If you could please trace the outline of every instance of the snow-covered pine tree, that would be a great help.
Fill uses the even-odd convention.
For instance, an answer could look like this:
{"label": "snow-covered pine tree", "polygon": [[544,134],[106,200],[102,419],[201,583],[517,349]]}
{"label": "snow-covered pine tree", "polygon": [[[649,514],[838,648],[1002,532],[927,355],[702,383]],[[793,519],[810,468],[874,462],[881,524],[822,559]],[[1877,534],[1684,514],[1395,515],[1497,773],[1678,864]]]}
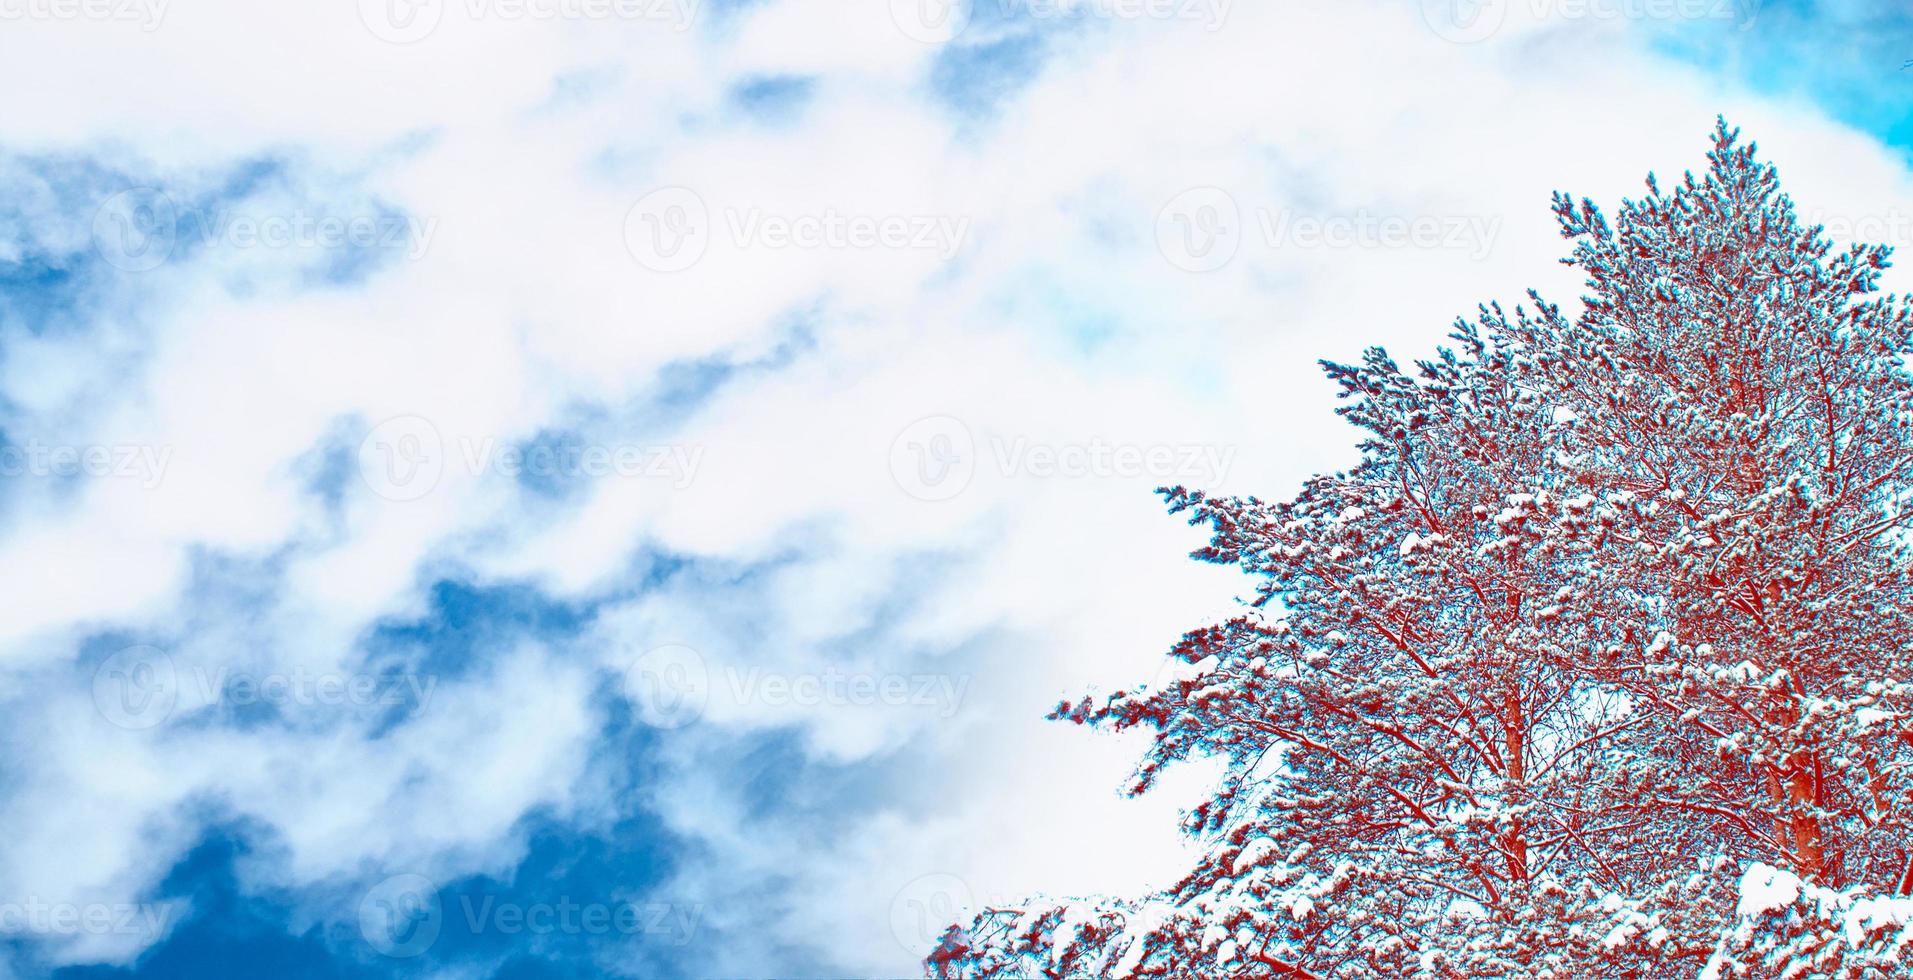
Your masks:
{"label": "snow-covered pine tree", "polygon": [[1589,290],[1572,321],[1531,292],[1532,309],[1484,307],[1437,356],[1406,371],[1378,349],[1355,365],[1326,364],[1365,438],[1354,470],[1314,478],[1288,503],[1165,490],[1171,508],[1214,531],[1199,559],[1242,566],[1258,583],[1242,617],[1192,632],[1171,652],[1196,676],[1164,686],[1060,704],[1057,719],[1156,732],[1132,792],[1145,792],[1164,766],[1198,755],[1225,758],[1229,775],[1185,827],[1210,845],[1199,865],[1167,892],[1132,900],[1029,901],[953,926],[926,966],[936,976],[1640,977],[1901,975],[1913,884],[1907,820],[1913,805],[1913,581],[1906,538],[1913,478],[1913,318],[1899,299],[1876,292],[1887,248],[1835,249],[1818,228],[1802,228],[1772,169],[1721,122],[1705,174],[1625,203],[1611,223],[1592,203],[1557,195],[1553,208]]}

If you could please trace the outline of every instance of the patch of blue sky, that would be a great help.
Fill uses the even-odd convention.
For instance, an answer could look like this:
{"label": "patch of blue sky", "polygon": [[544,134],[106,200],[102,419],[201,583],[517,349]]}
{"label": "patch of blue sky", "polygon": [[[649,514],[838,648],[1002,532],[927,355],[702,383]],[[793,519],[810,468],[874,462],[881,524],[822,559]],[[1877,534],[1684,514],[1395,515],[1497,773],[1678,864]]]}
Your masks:
{"label": "patch of blue sky", "polygon": [[[568,407],[560,419],[510,446],[474,447],[472,453],[489,447],[488,465],[501,462],[500,449],[511,450],[510,476],[534,503],[559,504],[578,502],[594,479],[621,478],[665,481],[675,486],[697,462],[689,456],[698,449],[676,442],[679,429],[730,385],[787,368],[818,345],[811,329],[818,311],[808,308],[781,316],[768,345],[749,351],[732,351],[662,364],[637,397],[618,406],[579,402]],[[334,505],[353,489],[356,448],[342,429],[300,458],[308,490]]]}
{"label": "patch of blue sky", "polygon": [[110,210],[117,196],[146,184],[148,179],[85,157],[18,156],[0,154],[0,337],[17,330],[34,335],[80,327],[91,320],[125,273],[108,260],[113,254],[101,248],[103,235],[113,235]]}
{"label": "patch of blue sky", "polygon": [[[11,415],[13,408],[0,396],[0,520],[4,518],[10,506],[31,483],[36,490],[43,487],[53,499],[70,499],[94,478],[85,474],[79,467],[77,458],[55,463],[43,452],[50,447],[44,441],[29,437],[16,438],[6,427],[4,420]],[[4,357],[4,348],[0,346],[0,357]]]}
{"label": "patch of blue sky", "polygon": [[[164,909],[173,919],[164,938],[131,964],[71,966],[46,971],[53,980],[214,980],[271,976],[288,980],[374,980],[395,975],[385,965],[339,954],[333,945],[345,938],[326,924],[295,925],[294,906],[289,896],[248,894],[240,886],[237,865],[254,857],[256,827],[224,822],[209,828],[191,851],[170,870],[146,907]],[[14,951],[22,967],[33,962],[32,947],[19,946]]]}
{"label": "patch of blue sky", "polygon": [[368,664],[390,666],[401,663],[406,672],[434,677],[442,682],[463,677],[490,664],[491,657],[523,638],[557,642],[577,636],[597,612],[592,604],[574,604],[551,598],[533,586],[519,583],[481,584],[447,578],[434,582],[429,589],[428,610],[418,618],[390,618],[375,625],[365,641]]}
{"label": "patch of blue sky", "polygon": [[706,23],[714,22],[724,24],[735,20],[740,15],[747,13],[754,9],[768,4],[771,0],[699,0],[698,10],[702,21]]}
{"label": "patch of blue sky", "polygon": [[1038,31],[1026,30],[986,40],[969,40],[976,29],[973,24],[964,37],[945,46],[932,65],[929,81],[932,90],[941,101],[960,114],[969,117],[986,117],[1035,78],[1044,63],[1047,41]]}
{"label": "patch of blue sky", "polygon": [[785,313],[773,328],[772,339],[762,350],[734,351],[673,361],[660,367],[636,403],[624,407],[625,425],[668,434],[709,404],[729,385],[786,369],[803,356],[818,349],[814,325],[820,313],[816,308],[808,308]]}
{"label": "patch of blue sky", "polygon": [[652,816],[630,814],[602,827],[579,827],[545,812],[528,815],[514,832],[526,840],[524,856],[509,873],[499,876],[474,875],[439,883],[434,891],[440,914],[434,937],[393,972],[400,975],[418,975],[447,968],[476,967],[486,976],[587,978],[614,974],[665,978],[697,975],[691,965],[708,957],[709,944],[720,941],[707,920],[709,910],[697,899],[671,894],[665,885],[681,852],[668,831]]}
{"label": "patch of blue sky", "polygon": [[[181,814],[206,829],[146,899],[180,918],[131,965],[50,968],[29,940],[2,947],[24,971],[69,980],[233,977],[372,978],[425,976],[449,970],[472,976],[577,978],[618,974],[668,978],[712,975],[741,937],[724,935],[722,922],[772,922],[791,899],[791,882],[777,878],[720,881],[711,894],[676,885],[678,871],[719,860],[703,843],[676,837],[652,812],[667,740],[683,737],[637,719],[615,673],[603,675],[587,709],[597,726],[587,766],[565,810],[533,809],[507,834],[506,852],[520,855],[509,871],[459,875],[429,884],[440,915],[428,945],[405,956],[391,957],[362,933],[356,914],[369,889],[409,868],[367,868],[359,881],[308,883],[296,892],[259,891],[280,856],[272,828],[236,818],[221,806],[197,802]],[[775,636],[749,614],[768,576],[795,570],[826,541],[805,539],[779,560],[741,565],[657,553],[633,564],[627,579],[598,596],[564,602],[520,583],[484,584],[449,578],[432,583],[425,613],[382,621],[363,639],[368,663],[454,677],[476,673],[526,639],[562,649],[584,636],[605,606],[647,599],[697,605],[739,626],[731,638],[743,650],[773,649]],[[749,823],[829,848],[848,819],[889,807],[933,807],[936,788],[918,778],[930,760],[913,741],[853,762],[813,753],[800,728],[780,727],[717,742],[698,763],[719,774]],[[950,558],[927,554],[898,568],[897,586],[831,644],[831,659],[850,666],[880,655],[888,671],[966,675],[977,668],[962,651],[934,656],[897,641],[895,632],[922,600],[923,583],[949,573]],[[282,587],[281,562],[204,554],[195,558],[186,622],[268,606]],[[839,970],[819,952],[754,933],[748,940],[790,975],[829,975]],[[71,668],[81,684],[102,658],[129,644],[165,639],[118,633],[93,637]],[[281,720],[223,712],[179,722],[245,728]]]}
{"label": "patch of blue sky", "polygon": [[[701,903],[662,892],[679,849],[663,826],[644,814],[627,814],[597,826],[578,827],[539,811],[523,818],[512,834],[524,842],[522,859],[502,876],[471,875],[437,882],[424,878],[416,894],[438,913],[399,934],[407,944],[393,948],[393,936],[366,932],[357,913],[384,881],[413,873],[403,869],[369,869],[365,880],[314,886],[302,893],[247,887],[243,869],[269,865],[277,859],[271,829],[243,821],[214,819],[189,853],[170,870],[144,907],[166,926],[165,937],[129,965],[68,967],[46,971],[55,980],[156,980],[252,977],[340,980],[429,976],[447,970],[473,976],[579,978],[620,975],[670,978],[692,976],[717,938]],[[21,967],[37,965],[31,943],[9,943],[10,958]]]}
{"label": "patch of blue sky", "polygon": [[380,204],[367,213],[329,214],[320,211],[316,219],[322,224],[328,221],[346,226],[348,233],[335,245],[321,245],[316,261],[302,272],[302,284],[308,288],[357,286],[380,270],[409,257],[418,257],[430,242],[422,239],[424,226],[401,210]]}
{"label": "patch of blue sky", "polygon": [[[644,807],[643,787],[653,779],[662,732],[635,719],[616,676],[607,676],[593,696],[591,716],[601,720],[583,792],[600,802],[581,815],[533,811],[508,836],[523,843],[523,858],[503,875],[468,875],[435,883],[433,894],[443,914],[427,947],[397,957],[366,939],[356,921],[357,907],[376,882],[411,869],[379,868],[350,886],[310,885],[301,895],[245,891],[238,868],[250,862],[269,866],[276,858],[272,828],[235,821],[213,808],[191,816],[205,827],[198,841],[152,893],[148,904],[184,916],[131,965],[48,969],[29,940],[1,946],[13,964],[67,980],[233,977],[356,978],[425,976],[449,968],[491,977],[696,976],[719,942],[696,898],[660,891],[684,850]],[[483,669],[495,654],[521,639],[560,643],[577,635],[592,616],[592,606],[558,603],[530,587],[514,584],[483,586],[448,580],[433,584],[427,614],[382,623],[366,641],[375,661],[387,653],[411,670],[460,675]],[[192,591],[238,602],[228,580],[241,570],[231,562],[208,562]],[[92,637],[74,669],[83,671],[113,651],[146,638],[115,634]],[[683,561],[661,559],[641,575],[659,585],[686,567]],[[228,713],[196,722],[246,725]]]}
{"label": "patch of blue sky", "polygon": [[733,87],[729,94],[729,101],[737,110],[753,121],[764,124],[781,124],[794,122],[813,99],[817,84],[815,78],[798,75],[769,75],[751,78]]}
{"label": "patch of blue sky", "polygon": [[138,298],[213,251],[228,259],[219,277],[237,296],[283,280],[296,290],[357,285],[382,267],[422,250],[421,224],[388,203],[373,200],[345,185],[323,186],[295,173],[294,164],[273,155],[244,159],[212,174],[160,174],[133,164],[111,163],[88,156],[0,156],[0,337],[13,330],[33,335],[80,329],[110,316],[121,318],[139,313]]}
{"label": "patch of blue sky", "polygon": [[622,64],[578,69],[561,73],[553,79],[551,92],[538,111],[543,112],[556,112],[592,103],[604,95],[615,90],[615,84],[626,72]]}
{"label": "patch of blue sky", "polygon": [[[962,30],[939,50],[931,66],[928,85],[940,101],[971,121],[985,120],[1004,103],[1037,79],[1058,44],[1068,43],[1068,38],[1109,25],[1113,15],[1105,3],[1071,3],[1065,0],[967,0]],[[938,0],[923,0],[928,6]]]}
{"label": "patch of blue sky", "polygon": [[1722,0],[1702,6],[1708,15],[1649,21],[1655,51],[1713,72],[1769,97],[1800,97],[1817,105],[1834,118],[1869,132],[1913,158],[1913,68],[1906,67],[1913,58],[1913,6],[1894,0]]}
{"label": "patch of blue sky", "polygon": [[349,494],[363,490],[358,453],[360,441],[364,438],[367,427],[364,422],[341,417],[334,422],[313,446],[295,458],[290,466],[306,492],[319,500],[336,527],[343,518],[343,509]]}
{"label": "patch of blue sky", "polygon": [[[570,426],[548,426],[513,447],[518,462],[515,477],[519,487],[527,493],[553,501],[574,500],[582,496],[588,485],[596,479],[619,477],[641,477],[650,448],[635,444],[635,440],[615,440],[618,446],[592,436],[593,424],[586,422]],[[615,459],[610,455],[613,450],[624,451],[623,455]]]}

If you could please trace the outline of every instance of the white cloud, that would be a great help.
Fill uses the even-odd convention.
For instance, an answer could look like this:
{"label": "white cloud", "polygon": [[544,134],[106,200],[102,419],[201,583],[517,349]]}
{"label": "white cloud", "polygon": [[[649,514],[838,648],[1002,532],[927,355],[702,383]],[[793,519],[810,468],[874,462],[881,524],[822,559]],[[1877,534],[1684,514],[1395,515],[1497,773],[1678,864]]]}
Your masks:
{"label": "white cloud", "polygon": [[[424,255],[393,260],[357,287],[300,291],[287,284],[313,256],[214,248],[153,273],[135,322],[10,346],[0,370],[22,421],[75,440],[133,440],[175,453],[157,491],[117,483],[21,491],[0,548],[0,592],[24,599],[0,629],[16,726],[41,731],[0,850],[0,890],[138,897],[192,839],[179,807],[201,793],[273,826],[286,851],[255,873],[295,887],[361,873],[365,862],[451,874],[513,860],[512,822],[538,805],[602,807],[583,771],[595,727],[592,686],[655,642],[694,642],[715,667],[966,673],[971,685],[956,716],[754,702],[724,705],[666,747],[722,746],[789,725],[817,765],[928,760],[882,786],[897,805],[859,806],[822,840],[750,814],[735,783],[681,755],[649,796],[724,861],[684,882],[720,894],[775,867],[796,897],[766,934],[857,973],[911,969],[890,922],[892,896],[921,874],[952,873],[980,895],[1137,889],[1177,870],[1174,804],[1201,786],[1199,770],[1143,802],[1116,797],[1137,746],[1040,720],[1056,698],[1151,675],[1161,650],[1224,604],[1238,580],[1183,558],[1201,536],[1161,513],[1149,490],[1175,476],[1047,477],[1002,453],[1111,446],[1233,449],[1220,489],[1279,497],[1305,473],[1344,464],[1350,442],[1313,363],[1380,341],[1411,357],[1439,342],[1452,315],[1537,284],[1557,302],[1577,292],[1545,205],[1556,187],[1608,201],[1701,163],[1705,131],[1720,111],[1760,140],[1800,202],[1867,216],[1908,189],[1895,155],[1800,104],[1771,104],[1645,54],[1618,24],[1513,24],[1476,46],[1447,43],[1408,4],[1235,4],[1224,29],[1143,19],[1056,28],[1041,73],[986,120],[955,118],[924,79],[937,49],[904,36],[877,1],[825,15],[796,2],[700,12],[701,29],[470,20],[457,3],[433,37],[399,48],[370,35],[349,4],[297,9],[179,0],[155,34],[68,22],[10,26],[0,43],[0,84],[40,93],[0,120],[0,142],[19,150],[119,153],[177,175],[292,148],[290,168],[332,174],[311,194],[360,206],[375,198],[437,224]],[[697,577],[610,608],[587,644],[507,653],[394,731],[176,728],[144,741],[99,724],[82,690],[51,697],[26,687],[70,674],[87,631],[108,626],[178,637],[179,659],[338,669],[377,616],[423,612],[419,587],[444,567],[535,581],[561,597],[595,597],[621,580],[643,546],[761,570],[748,586]],[[693,483],[595,478],[575,501],[532,508],[508,479],[451,466],[425,500],[382,500],[349,468],[337,523],[296,466],[345,424],[351,438],[393,416],[424,416],[444,438],[525,439],[584,405],[604,411],[603,431],[702,451]],[[735,223],[822,215],[966,221],[959,251],[774,247]],[[1314,249],[1260,240],[1262,215],[1338,220],[1366,212],[1494,229],[1463,248]],[[1221,187],[1241,212],[1236,256],[1217,272],[1184,273],[1157,251],[1158,212],[1191,187]],[[709,214],[703,259],[679,273],[647,270],[625,248],[630,208],[661,186],[689,187]],[[972,482],[952,500],[916,500],[892,474],[899,433],[929,415],[960,419],[975,447]],[[681,420],[661,424],[644,410],[674,361],[757,361],[794,336],[802,349],[784,368],[742,369]],[[191,598],[192,568],[205,553],[284,562],[283,591],[266,612]],[[732,85],[773,72],[819,76],[796,123],[758,125],[725,108]],[[721,973],[774,973],[771,948],[744,943]],[[90,844],[71,859],[51,844],[78,827]],[[589,79],[560,99],[558,78]]]}

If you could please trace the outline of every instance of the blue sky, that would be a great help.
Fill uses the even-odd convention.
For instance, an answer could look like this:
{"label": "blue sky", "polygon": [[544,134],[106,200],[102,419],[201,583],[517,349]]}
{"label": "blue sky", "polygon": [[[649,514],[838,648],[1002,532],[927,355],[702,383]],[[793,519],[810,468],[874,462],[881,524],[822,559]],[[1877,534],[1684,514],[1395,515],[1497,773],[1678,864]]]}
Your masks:
{"label": "blue sky", "polygon": [[31,13],[0,27],[0,82],[33,93],[0,119],[0,679],[0,978],[905,976],[947,915],[1033,893],[1132,892],[1169,882],[1188,859],[1175,814],[1204,790],[1199,764],[1138,801],[1120,796],[1137,745],[1043,722],[1057,699],[1157,678],[1175,637],[1233,609],[1241,582],[1185,557],[1200,535],[1161,512],[1156,485],[1273,495],[1348,460],[1348,438],[1314,364],[1380,342],[1416,357],[1479,301],[1576,294],[1545,205],[1556,188],[1609,202],[1700,163],[1715,116],[1723,113],[1775,159],[1794,199],[1838,236],[1909,239],[1913,14],[1875,3],[1494,4],[1465,22],[1440,2],[977,3],[944,17],[935,4],[857,0],[827,14],[796,0],[640,4],[625,15],[522,17],[493,2],[264,8],[237,0],[157,0],[116,21]]}
{"label": "blue sky", "polygon": [[1913,70],[1902,70],[1913,57],[1913,12],[1900,5],[1808,0],[1764,0],[1744,27],[1722,31],[1705,24],[1681,24],[1657,37],[1654,48],[1774,99],[1796,98],[1905,152],[1913,142]]}

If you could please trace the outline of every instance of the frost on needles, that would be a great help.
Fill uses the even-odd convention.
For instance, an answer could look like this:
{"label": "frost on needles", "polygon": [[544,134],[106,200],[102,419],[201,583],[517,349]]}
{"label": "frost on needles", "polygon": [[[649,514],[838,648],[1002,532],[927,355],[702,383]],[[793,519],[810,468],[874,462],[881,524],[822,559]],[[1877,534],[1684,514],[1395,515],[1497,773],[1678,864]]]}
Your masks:
{"label": "frost on needles", "polygon": [[1913,380],[1904,363],[1913,339],[1906,303],[1877,291],[1888,248],[1833,245],[1817,227],[1801,227],[1771,168],[1721,122],[1704,173],[1623,203],[1615,216],[1557,193],[1552,207],[1588,290],[1572,320],[1534,293],[1511,313],[1494,304],[1455,326],[1452,347],[1406,369],[1376,348],[1355,364],[1326,364],[1364,441],[1354,470],[1314,477],[1286,503],[1167,489],[1168,507],[1213,531],[1197,559],[1240,566],[1257,584],[1242,616],[1190,632],[1172,652],[1195,676],[1166,685],[1062,702],[1053,717],[1085,725],[1154,731],[1132,792],[1145,792],[1165,765],[1198,756],[1226,759],[1228,776],[1186,820],[1207,855],[1169,890],[1139,898],[1033,899],[988,909],[951,928],[925,965],[932,976],[1556,977],[1856,977],[1913,975],[1913,862],[1907,828],[1913,805],[1913,589],[1906,532],[1913,519]]}

